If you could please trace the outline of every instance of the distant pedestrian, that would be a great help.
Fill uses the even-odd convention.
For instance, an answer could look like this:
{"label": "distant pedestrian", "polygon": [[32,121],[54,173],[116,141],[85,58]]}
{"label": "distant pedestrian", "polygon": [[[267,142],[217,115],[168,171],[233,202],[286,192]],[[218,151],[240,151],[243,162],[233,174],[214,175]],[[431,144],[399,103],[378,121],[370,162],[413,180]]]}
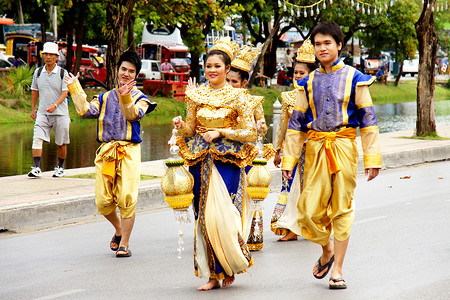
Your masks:
{"label": "distant pedestrian", "polygon": [[[34,164],[31,171],[28,173],[28,177],[34,178],[42,176],[40,164],[43,148],[43,142],[50,142],[50,134],[53,128],[55,135],[55,142],[58,146],[57,157],[58,155],[58,162],[53,177],[60,177],[64,176],[64,163],[67,153],[67,146],[70,142],[69,133],[70,118],[68,110],[68,103],[66,100],[68,93],[68,89],[66,84],[63,79],[67,72],[56,65],[58,58],[58,46],[56,43],[48,42],[44,44],[42,53],[45,64],[44,66],[35,70],[31,87],[32,93],[31,113],[30,116],[35,120],[32,149]],[[39,99],[39,104],[37,112],[35,108]]]}
{"label": "distant pedestrian", "polygon": [[30,68],[35,67],[35,69],[39,68],[40,67],[40,63],[38,57],[36,55],[32,55],[30,64],[29,65]]}
{"label": "distant pedestrian", "polygon": [[292,82],[292,78],[287,76],[287,71],[285,68],[278,73],[277,80],[277,84],[279,85],[288,86],[288,87],[290,86]]}
{"label": "distant pedestrian", "polygon": [[15,59],[13,63],[13,67],[15,68],[19,67],[23,65],[23,63],[21,59],[19,54],[15,54]]}
{"label": "distant pedestrian", "polygon": [[[96,96],[89,102],[78,80],[72,73],[65,77],[65,81],[68,85],[73,102],[79,115],[83,118],[97,119],[97,141],[101,143],[95,159],[96,175],[95,191],[97,210],[115,227],[115,232],[109,244],[111,250],[116,251],[116,257],[128,257],[132,254],[129,248],[129,240],[135,220],[135,208],[137,200],[140,179],[141,161],[141,152],[140,145],[142,141],[141,136],[140,121],[146,114],[151,112],[156,107],[156,103],[150,101],[146,95],[136,89],[136,79],[141,68],[141,61],[137,53],[133,51],[127,51],[120,56],[118,64],[118,83],[114,89]],[[117,212],[117,206],[120,212],[120,218]]]}
{"label": "distant pedestrian", "polygon": [[66,67],[66,62],[67,50],[67,46],[64,45],[58,52],[59,54],[58,63],[57,63],[59,67],[64,68]]}
{"label": "distant pedestrian", "polygon": [[166,58],[164,62],[165,63],[162,63],[160,67],[162,75],[162,79],[165,80],[167,80],[166,73],[169,72],[175,72],[174,68],[173,68],[172,64],[170,64],[168,59]]}
{"label": "distant pedestrian", "polygon": [[289,48],[286,50],[285,61],[285,66],[287,69],[287,71],[286,76],[292,78],[293,74],[294,66],[293,67],[294,61],[294,56],[291,56],[291,51]]}
{"label": "distant pedestrian", "polygon": [[388,75],[386,69],[386,68],[383,64],[376,74],[377,81],[382,83],[387,84],[387,79]]}
{"label": "distant pedestrian", "polygon": [[288,179],[292,178],[292,171],[299,160],[305,139],[307,136],[304,170],[304,185],[298,203],[298,223],[302,237],[318,244],[322,247],[322,254],[313,268],[313,276],[318,279],[322,279],[331,271],[329,282],[329,289],[343,289],[347,288],[342,269],[354,216],[354,196],[358,159],[358,151],[356,143],[357,127],[360,127],[365,172],[369,181],[378,176],[381,165],[381,158],[379,140],[379,132],[369,89],[375,78],[361,73],[354,68],[344,64],[339,55],[343,45],[344,36],[340,26],[333,22],[326,22],[318,25],[313,29],[310,36],[317,58],[321,63],[320,67],[298,82],[298,94],[287,131],[282,162],[283,176]]}

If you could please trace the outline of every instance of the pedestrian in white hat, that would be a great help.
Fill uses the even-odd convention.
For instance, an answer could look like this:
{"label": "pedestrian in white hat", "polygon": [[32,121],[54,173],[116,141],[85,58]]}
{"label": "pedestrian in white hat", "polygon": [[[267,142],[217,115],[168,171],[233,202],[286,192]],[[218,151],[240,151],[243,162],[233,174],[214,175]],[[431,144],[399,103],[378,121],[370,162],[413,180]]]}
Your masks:
{"label": "pedestrian in white hat", "polygon": [[[58,160],[53,177],[62,177],[64,174],[64,163],[67,153],[67,146],[70,142],[69,135],[70,116],[68,110],[68,103],[66,100],[68,93],[67,85],[62,78],[69,73],[57,65],[58,57],[58,44],[51,42],[44,43],[42,54],[45,64],[43,67],[37,68],[34,74],[31,88],[32,90],[32,100],[30,116],[35,120],[32,152],[34,163],[32,170],[28,173],[28,177],[34,178],[42,176],[40,164],[43,148],[43,142],[50,142],[50,135],[52,128],[55,133],[55,142],[58,147],[57,155]],[[35,109],[39,99],[38,111]]]}
{"label": "pedestrian in white hat", "polygon": [[51,54],[55,54],[59,56],[58,49],[58,45],[56,43],[52,42],[46,42],[43,47],[43,49],[42,54],[46,54],[44,53]]}

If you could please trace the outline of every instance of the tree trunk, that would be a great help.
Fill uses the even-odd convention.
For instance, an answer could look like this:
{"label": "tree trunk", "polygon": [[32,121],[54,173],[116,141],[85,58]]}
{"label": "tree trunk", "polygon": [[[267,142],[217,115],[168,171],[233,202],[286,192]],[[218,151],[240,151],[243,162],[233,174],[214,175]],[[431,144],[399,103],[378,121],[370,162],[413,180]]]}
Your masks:
{"label": "tree trunk", "polygon": [[394,83],[395,86],[398,87],[399,82],[403,72],[404,61],[403,60],[400,64],[399,71],[397,75],[396,79]]}
{"label": "tree trunk", "polygon": [[71,72],[72,72],[73,49],[73,41],[74,23],[75,19],[76,7],[75,2],[74,4],[69,10],[68,14],[67,37],[67,44],[66,65],[66,69]]}
{"label": "tree trunk", "polygon": [[[279,28],[280,22],[282,18],[282,15],[280,14],[274,25],[273,29],[270,33],[266,40],[265,39],[264,45],[261,51],[261,55],[259,56],[256,64],[251,77],[250,78],[247,84],[247,88],[250,89],[252,88],[254,81],[259,70],[261,66],[261,63],[269,47],[274,48],[275,48],[275,52],[277,47],[277,46],[274,47],[272,46],[274,42],[273,38],[274,36],[277,32]],[[274,68],[276,69],[276,62]],[[270,52],[274,51],[272,50],[273,51],[268,51]]]}
{"label": "tree trunk", "polygon": [[44,2],[40,4],[36,2],[40,12],[40,16],[39,16],[41,27],[41,40],[43,44],[47,42],[46,37],[46,23],[47,17],[45,7],[46,9],[46,3]]}
{"label": "tree trunk", "polygon": [[134,37],[134,29],[135,17],[132,15],[131,15],[128,22],[128,27],[127,40],[127,44],[128,50],[136,51],[136,47]]}
{"label": "tree trunk", "polygon": [[79,70],[81,65],[82,53],[82,49],[84,33],[85,13],[86,8],[86,4],[84,1],[79,4],[78,9],[78,24],[76,34],[76,42],[77,46],[76,53],[76,58],[74,68],[74,73],[77,74]]}
{"label": "tree trunk", "polygon": [[200,74],[199,59],[201,55],[195,52],[191,52],[191,59],[190,72],[189,77],[191,77],[196,78],[196,82],[199,83],[200,79]]}
{"label": "tree trunk", "polygon": [[124,51],[124,34],[136,0],[119,0],[121,1],[116,1],[105,4],[106,12],[106,26],[108,45],[106,56],[107,78],[106,84],[110,90],[117,84],[118,74],[118,61],[120,56]]}
{"label": "tree trunk", "polygon": [[269,77],[272,78],[276,72],[277,58],[276,52],[278,47],[279,40],[279,36],[278,35],[275,35],[269,43],[270,43],[268,50],[265,54],[264,56],[264,60],[263,65],[264,75]]}
{"label": "tree trunk", "polygon": [[419,19],[415,24],[419,45],[419,66],[417,90],[417,112],[416,135],[421,136],[431,135],[436,133],[435,113],[435,65],[437,49],[437,36],[434,24],[434,18],[433,7],[435,3],[435,0],[424,0],[423,5],[423,10]]}
{"label": "tree trunk", "polygon": [[18,11],[19,21],[18,23],[20,24],[24,24],[24,20],[23,11],[22,4],[21,0],[19,0],[17,6]]}

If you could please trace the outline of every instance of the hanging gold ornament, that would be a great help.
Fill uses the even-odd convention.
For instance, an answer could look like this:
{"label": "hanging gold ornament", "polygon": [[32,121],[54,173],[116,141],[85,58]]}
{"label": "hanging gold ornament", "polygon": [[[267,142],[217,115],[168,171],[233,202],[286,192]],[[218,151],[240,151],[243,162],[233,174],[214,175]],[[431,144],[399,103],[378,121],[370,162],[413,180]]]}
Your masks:
{"label": "hanging gold ornament", "polygon": [[252,163],[252,167],[249,171],[247,175],[247,181],[248,185],[246,190],[254,202],[258,202],[264,200],[267,196],[270,191],[269,184],[270,186],[271,176],[269,172],[266,167],[267,161],[264,157],[263,158],[264,154],[262,142],[262,137],[258,135],[258,140],[255,147],[259,150],[258,156]]}
{"label": "hanging gold ornament", "polygon": [[270,191],[269,184],[270,186],[271,176],[269,172],[266,167],[267,161],[263,158],[258,158],[252,161],[252,167],[249,171],[247,175],[248,181],[248,185],[246,189],[249,195],[253,200],[257,201],[261,201],[265,199]]}
{"label": "hanging gold ornament", "polygon": [[194,196],[192,192],[194,184],[194,178],[184,166],[184,160],[177,156],[179,149],[176,143],[176,138],[177,130],[173,129],[171,138],[167,144],[171,145],[170,150],[172,157],[165,162],[167,168],[166,172],[161,180],[161,187],[165,195],[164,199],[173,210],[178,228],[178,233],[179,237],[178,242],[178,258],[181,259],[181,254],[184,249],[184,243],[183,238],[184,232],[182,223],[191,223],[190,214],[188,210]]}

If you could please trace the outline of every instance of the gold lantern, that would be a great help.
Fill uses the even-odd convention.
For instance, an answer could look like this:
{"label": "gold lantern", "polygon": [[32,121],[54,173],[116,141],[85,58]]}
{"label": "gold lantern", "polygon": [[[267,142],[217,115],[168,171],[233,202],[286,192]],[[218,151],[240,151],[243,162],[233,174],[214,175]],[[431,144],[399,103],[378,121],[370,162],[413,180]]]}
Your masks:
{"label": "gold lantern", "polygon": [[248,245],[249,249],[254,251],[261,250],[263,246],[263,222],[262,218],[263,206],[263,201],[267,196],[270,191],[269,187],[271,180],[271,176],[266,167],[267,161],[265,158],[262,142],[262,138],[260,135],[256,144],[256,147],[259,151],[258,157],[252,161],[252,167],[247,174],[247,184],[246,191],[252,200],[251,202],[250,209],[252,216],[251,229],[249,234]]}
{"label": "gold lantern", "polygon": [[172,209],[176,210],[187,210],[191,204],[194,196],[192,192],[194,181],[193,176],[189,172],[184,166],[184,160],[179,159],[177,160],[167,160],[165,163],[168,168],[166,172],[161,181],[161,187],[165,195],[164,199]]}
{"label": "gold lantern", "polygon": [[194,178],[184,166],[184,160],[177,156],[179,149],[176,143],[177,130],[173,129],[171,138],[168,143],[171,147],[170,148],[171,157],[165,163],[167,169],[161,181],[161,187],[165,195],[164,199],[173,210],[178,227],[178,233],[179,237],[178,244],[178,258],[181,258],[181,253],[184,248],[184,243],[183,238],[184,232],[182,223],[190,223],[191,221],[188,209],[191,204],[194,197],[192,192],[194,184]]}
{"label": "gold lantern", "polygon": [[257,201],[261,201],[265,199],[270,191],[269,187],[271,180],[271,176],[269,172],[266,167],[267,161],[263,158],[258,158],[252,161],[252,167],[249,171],[247,175],[247,181],[248,185],[246,189],[249,195],[253,200]]}

